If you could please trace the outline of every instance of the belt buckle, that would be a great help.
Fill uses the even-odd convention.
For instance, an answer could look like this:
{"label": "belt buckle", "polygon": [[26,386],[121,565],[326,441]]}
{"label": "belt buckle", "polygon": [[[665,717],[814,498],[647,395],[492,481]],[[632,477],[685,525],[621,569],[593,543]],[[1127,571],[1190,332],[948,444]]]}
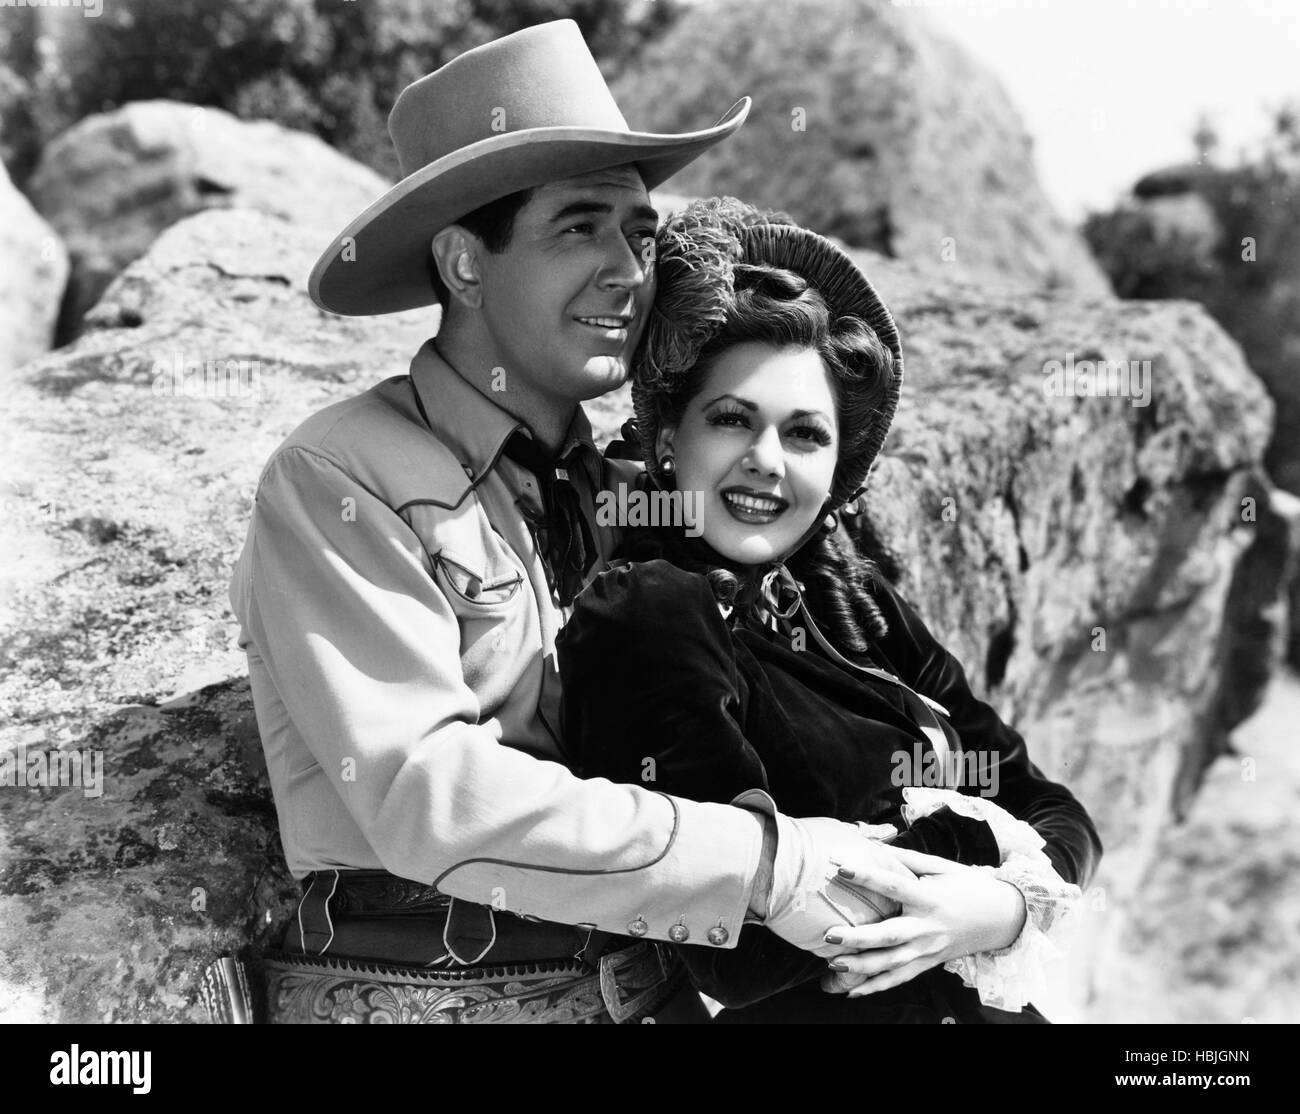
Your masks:
{"label": "belt buckle", "polygon": [[602,955],[598,960],[599,983],[602,997],[614,1023],[624,1023],[647,1006],[666,977],[662,958],[657,948],[647,948],[643,942],[628,948]]}

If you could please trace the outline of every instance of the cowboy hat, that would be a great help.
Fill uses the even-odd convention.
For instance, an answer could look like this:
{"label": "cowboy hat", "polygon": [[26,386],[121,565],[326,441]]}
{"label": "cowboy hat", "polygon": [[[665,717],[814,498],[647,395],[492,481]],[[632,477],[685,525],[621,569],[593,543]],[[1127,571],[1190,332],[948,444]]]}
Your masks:
{"label": "cowboy hat", "polygon": [[903,357],[899,333],[891,314],[861,270],[845,252],[823,236],[795,224],[786,215],[761,211],[731,197],[697,200],[671,218],[656,235],[657,294],[631,374],[637,439],[649,473],[662,484],[663,472],[655,453],[663,400],[682,390],[704,347],[722,330],[735,297],[738,266],[767,266],[796,273],[822,296],[833,320],[854,316],[866,324],[892,356],[890,373],[885,379],[855,387],[870,402],[861,428],[841,432],[841,451],[828,501],[833,510],[858,496],[882,447],[898,404],[903,378]]}
{"label": "cowboy hat", "polygon": [[615,166],[636,164],[649,191],[741,126],[749,111],[750,98],[739,100],[712,128],[674,135],[630,131],[574,21],[560,20],[530,27],[468,51],[402,90],[389,117],[389,130],[399,158],[402,179],[341,232],[316,263],[309,279],[310,298],[322,309],[346,316],[385,314],[437,303],[426,267],[433,235],[473,210],[512,193],[549,182]]}

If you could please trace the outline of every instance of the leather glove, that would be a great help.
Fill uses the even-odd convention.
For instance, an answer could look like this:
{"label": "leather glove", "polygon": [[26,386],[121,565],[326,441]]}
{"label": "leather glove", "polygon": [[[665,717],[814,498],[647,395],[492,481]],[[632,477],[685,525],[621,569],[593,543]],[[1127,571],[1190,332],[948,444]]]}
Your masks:
{"label": "leather glove", "polygon": [[762,924],[775,934],[802,949],[827,959],[842,954],[848,949],[825,942],[824,935],[832,929],[870,924],[897,914],[898,902],[838,877],[838,866],[872,862],[911,878],[916,876],[885,848],[868,837],[875,829],[868,825],[843,822],[827,818],[792,818],[779,813],[772,798],[760,790],[749,790],[730,803],[773,817],[778,832],[770,898]]}

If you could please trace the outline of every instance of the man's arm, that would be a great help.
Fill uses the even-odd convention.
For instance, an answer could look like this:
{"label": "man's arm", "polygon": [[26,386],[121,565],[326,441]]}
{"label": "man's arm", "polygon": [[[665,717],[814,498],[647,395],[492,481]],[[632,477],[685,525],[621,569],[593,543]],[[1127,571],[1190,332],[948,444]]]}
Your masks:
{"label": "man's arm", "polygon": [[748,907],[766,908],[751,892],[764,843],[761,819],[741,808],[679,800],[632,785],[578,779],[567,768],[502,744],[500,724],[486,720],[461,672],[457,618],[435,583],[422,542],[399,515],[324,455],[308,448],[287,448],[270,463],[258,491],[249,545],[250,585],[236,609],[290,719],[385,869],[465,899],[559,922],[591,924],[617,934],[639,919],[651,938],[666,939],[670,928],[682,922],[698,942],[718,923],[729,929],[725,946],[733,946]]}

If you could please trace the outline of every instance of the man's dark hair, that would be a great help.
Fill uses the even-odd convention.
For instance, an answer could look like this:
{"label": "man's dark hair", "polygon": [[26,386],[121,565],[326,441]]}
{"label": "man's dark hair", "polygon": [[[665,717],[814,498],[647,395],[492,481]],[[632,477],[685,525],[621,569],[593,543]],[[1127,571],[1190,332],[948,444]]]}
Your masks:
{"label": "man's dark hair", "polygon": [[[515,218],[534,193],[534,188],[528,188],[485,204],[453,222],[463,227],[477,237],[490,253],[499,254],[509,246],[513,234]],[[431,250],[426,260],[431,284],[439,302],[445,308],[449,305],[450,294],[439,272]]]}

